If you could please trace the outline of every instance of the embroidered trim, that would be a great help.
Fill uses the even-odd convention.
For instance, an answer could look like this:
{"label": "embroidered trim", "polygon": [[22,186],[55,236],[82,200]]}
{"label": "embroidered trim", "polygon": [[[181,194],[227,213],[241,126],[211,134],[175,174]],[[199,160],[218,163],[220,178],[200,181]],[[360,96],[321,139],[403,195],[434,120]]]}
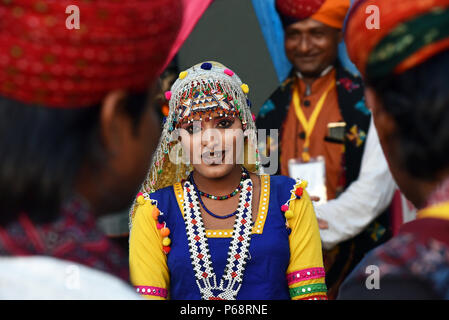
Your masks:
{"label": "embroidered trim", "polygon": [[184,193],[183,188],[180,182],[178,182],[173,185],[175,196],[178,203],[178,205],[180,209],[184,216],[183,209],[184,197]]}
{"label": "embroidered trim", "polygon": [[234,226],[233,235],[229,248],[227,263],[223,276],[218,285],[215,273],[212,266],[211,257],[196,193],[193,188],[190,182],[186,181],[184,185],[184,197],[185,199],[183,208],[191,261],[197,284],[203,300],[213,300],[218,299],[235,300],[242,284],[242,280],[245,267],[249,254],[249,247],[251,238],[252,222],[252,186],[251,179],[244,180],[244,185],[239,197],[239,205]]}
{"label": "embroidered trim", "polygon": [[325,284],[323,283],[319,283],[315,284],[311,284],[302,286],[295,288],[290,288],[289,291],[291,298],[293,298],[302,295],[318,292],[327,292],[327,288]]}
{"label": "embroidered trim", "polygon": [[[259,203],[259,208],[257,218],[254,224],[252,232],[254,234],[262,234],[264,226],[267,216],[269,207],[270,191],[270,175],[260,175],[261,183],[261,191]],[[224,238],[232,236],[232,229],[207,229],[206,232],[206,237],[211,238]],[[184,196],[182,184],[178,182],[173,186],[176,199],[177,199],[178,205],[183,216],[184,217],[183,205],[184,201]]]}
{"label": "embroidered trim", "polygon": [[289,286],[295,283],[308,280],[325,277],[325,269],[321,267],[317,267],[313,268],[310,268],[292,272],[287,275],[287,279],[288,283]]}
{"label": "embroidered trim", "polygon": [[253,228],[253,233],[260,234],[262,234],[268,211],[269,206],[270,190],[270,181],[269,176],[265,175],[264,175],[262,176],[261,177],[261,195],[260,197],[258,215]]}
{"label": "embroidered trim", "polygon": [[206,236],[209,238],[219,238],[228,237],[232,237],[233,231],[233,229],[216,229],[212,230],[212,229],[206,231]]}
{"label": "embroidered trim", "polygon": [[136,290],[136,292],[143,295],[147,295],[158,296],[163,298],[167,298],[168,294],[168,290],[163,288],[150,286],[135,286]]}
{"label": "embroidered trim", "polygon": [[300,300],[328,300],[328,297],[325,295],[315,295],[307,297],[303,298],[298,299]]}

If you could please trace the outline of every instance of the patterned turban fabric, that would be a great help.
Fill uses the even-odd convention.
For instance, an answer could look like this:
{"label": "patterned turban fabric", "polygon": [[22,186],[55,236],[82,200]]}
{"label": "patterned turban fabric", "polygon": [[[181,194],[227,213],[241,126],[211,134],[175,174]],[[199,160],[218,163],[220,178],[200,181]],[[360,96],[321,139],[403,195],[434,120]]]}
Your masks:
{"label": "patterned turban fabric", "polygon": [[[364,77],[373,80],[393,74],[399,74],[420,64],[435,55],[449,48],[449,0],[361,0],[354,4],[349,15],[345,33],[345,39],[350,57]],[[369,16],[375,12],[371,10],[376,10],[379,15],[379,29],[370,27]],[[378,10],[371,6],[377,6]]]}
{"label": "patterned turban fabric", "polygon": [[331,27],[342,29],[347,12],[350,6],[350,0],[276,0],[276,8],[280,15],[284,28],[293,23],[310,18],[318,21]]}
{"label": "patterned turban fabric", "polygon": [[[0,95],[23,102],[59,108],[73,108],[90,106],[99,103],[110,90],[120,89],[135,91],[144,90],[158,75],[182,23],[182,3],[177,0],[6,0],[0,0]],[[79,8],[79,29],[68,29],[66,22],[74,11],[66,10],[72,4]]]}

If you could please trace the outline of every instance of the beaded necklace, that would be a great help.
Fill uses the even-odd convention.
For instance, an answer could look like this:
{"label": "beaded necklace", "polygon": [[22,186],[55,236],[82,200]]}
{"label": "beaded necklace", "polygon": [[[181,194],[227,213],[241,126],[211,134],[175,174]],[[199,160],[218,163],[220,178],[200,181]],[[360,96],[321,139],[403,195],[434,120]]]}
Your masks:
{"label": "beaded necklace", "polygon": [[249,249],[252,227],[252,184],[251,179],[245,179],[243,183],[243,187],[239,197],[239,203],[231,241],[229,246],[227,264],[222,277],[218,284],[211,260],[211,256],[201,215],[198,197],[191,182],[185,180],[184,187],[184,200],[183,208],[190,255],[192,265],[196,278],[196,282],[201,294],[203,300],[235,300],[242,284],[244,270],[249,256]]}
{"label": "beaded necklace", "polygon": [[[239,184],[235,190],[229,194],[227,195],[221,196],[217,196],[209,194],[199,190],[198,191],[200,195],[213,200],[225,200],[230,198],[236,195],[242,189],[243,185],[243,181],[247,178],[248,174],[246,169],[242,166],[242,176]],[[196,186],[192,176],[191,178],[191,182]]]}
{"label": "beaded necklace", "polygon": [[[238,209],[235,211],[229,214],[223,216],[217,215],[212,212],[207,208],[202,200],[201,195],[201,191],[199,191],[193,177],[193,171],[189,176],[189,180],[192,185],[197,195],[199,201],[201,205],[208,214],[216,218],[221,219],[226,219],[231,217],[237,214],[238,213]],[[249,176],[250,175],[245,173],[246,169],[242,168],[243,172],[242,173],[242,178],[240,184],[243,188],[243,181],[245,181]]]}

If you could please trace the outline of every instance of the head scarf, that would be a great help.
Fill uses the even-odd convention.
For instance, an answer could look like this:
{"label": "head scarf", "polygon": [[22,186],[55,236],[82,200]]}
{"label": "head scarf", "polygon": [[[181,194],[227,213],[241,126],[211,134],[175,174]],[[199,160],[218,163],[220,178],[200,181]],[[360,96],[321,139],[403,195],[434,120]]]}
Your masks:
{"label": "head scarf", "polygon": [[[449,0],[361,0],[356,3],[349,14],[345,36],[349,56],[364,77],[372,80],[381,78],[391,74],[399,74],[420,64],[435,55],[449,48]],[[371,15],[367,14],[377,12],[380,24],[379,29],[368,28],[367,18]]]}
{"label": "head scarf", "polygon": [[[0,8],[0,95],[28,103],[63,108],[86,107],[100,102],[107,92],[115,89],[144,90],[158,74],[176,37],[182,18],[182,3],[178,0],[128,0],[124,1],[104,0],[50,0],[1,0]],[[72,22],[71,14],[76,13],[75,5],[79,10],[79,29],[68,29],[66,22]]]}
{"label": "head scarf", "polygon": [[[216,62],[202,62],[181,73],[171,88],[172,89],[164,94],[169,101],[169,113],[165,121],[161,137],[156,152],[154,153],[149,173],[139,193],[151,193],[187,178],[194,167],[182,160],[182,149],[174,132],[182,123],[209,118],[218,115],[238,117],[242,123],[243,129],[248,139],[245,145],[245,151],[249,161],[245,166],[249,171],[259,173],[259,165],[257,145],[256,127],[247,96],[249,89],[234,72],[221,64]],[[135,204],[134,204],[130,213],[130,223]]]}
{"label": "head scarf", "polygon": [[276,8],[280,15],[284,28],[293,23],[310,18],[318,21],[331,27],[342,29],[347,12],[350,6],[350,0],[276,0]]}

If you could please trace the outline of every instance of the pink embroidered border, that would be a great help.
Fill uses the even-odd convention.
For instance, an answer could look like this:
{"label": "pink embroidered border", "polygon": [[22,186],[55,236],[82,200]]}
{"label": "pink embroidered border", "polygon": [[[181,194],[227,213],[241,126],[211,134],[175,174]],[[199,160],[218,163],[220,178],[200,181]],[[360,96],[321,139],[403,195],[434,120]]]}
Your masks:
{"label": "pink embroidered border", "polygon": [[310,268],[292,272],[287,275],[288,286],[289,285],[302,281],[308,280],[325,277],[325,272],[324,268],[320,267],[316,267],[318,268]]}
{"label": "pink embroidered border", "polygon": [[158,296],[163,298],[167,298],[168,292],[167,290],[162,288],[149,286],[135,286],[137,294],[138,293],[144,295],[149,295]]}

